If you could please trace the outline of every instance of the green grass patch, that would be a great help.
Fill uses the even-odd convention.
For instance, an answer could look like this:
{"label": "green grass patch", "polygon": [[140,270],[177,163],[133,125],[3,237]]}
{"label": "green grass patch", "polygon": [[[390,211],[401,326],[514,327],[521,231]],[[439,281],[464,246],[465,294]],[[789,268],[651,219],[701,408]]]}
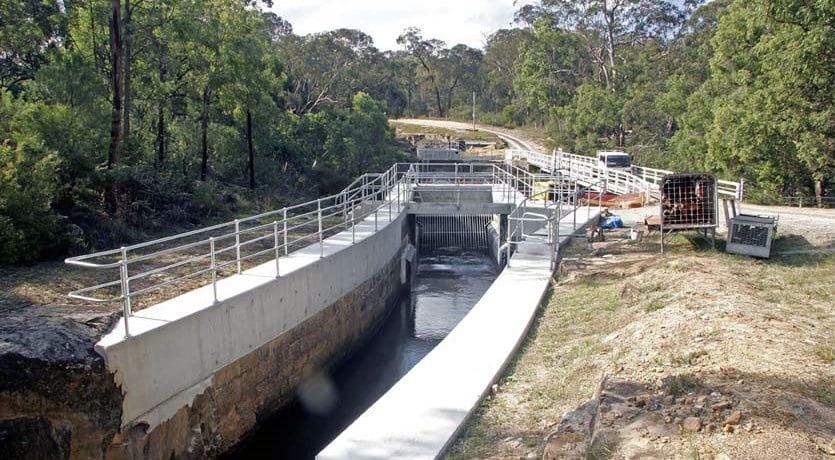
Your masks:
{"label": "green grass patch", "polygon": [[820,358],[824,363],[829,364],[833,364],[835,361],[835,347],[828,345],[820,345],[815,348],[815,352],[816,356]]}

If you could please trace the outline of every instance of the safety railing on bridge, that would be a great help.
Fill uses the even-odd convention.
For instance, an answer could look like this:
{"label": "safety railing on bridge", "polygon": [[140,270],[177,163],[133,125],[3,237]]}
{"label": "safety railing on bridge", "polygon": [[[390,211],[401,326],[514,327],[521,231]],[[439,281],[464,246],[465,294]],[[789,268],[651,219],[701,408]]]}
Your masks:
{"label": "safety railing on bridge", "polygon": [[[555,269],[560,247],[560,221],[568,214],[572,214],[572,232],[577,230],[577,216],[582,207],[586,207],[586,221],[591,220],[591,196],[578,186],[577,181],[555,172],[550,178],[551,187],[545,190],[539,191],[523,199],[519,204],[508,216],[508,230],[504,249],[506,253],[506,266],[510,268],[513,245],[545,244],[548,248],[551,270]],[[600,190],[597,197],[597,209],[599,214],[602,202],[601,196],[605,191],[605,178],[592,185]]]}
{"label": "safety railing on bridge", "polygon": [[133,313],[132,304],[137,297],[147,295],[166,287],[210,275],[214,301],[218,299],[218,278],[230,271],[241,274],[244,263],[261,258],[275,258],[275,276],[280,277],[280,257],[303,247],[319,243],[320,257],[324,256],[326,235],[349,229],[355,242],[357,224],[373,213],[376,232],[380,212],[388,212],[389,221],[395,208],[398,213],[405,202],[407,192],[402,179],[409,172],[396,165],[382,174],[363,174],[341,192],[280,209],[151,241],[66,259],[67,264],[91,269],[111,271],[116,279],[69,292],[70,297],[96,303],[121,302],[125,319],[125,335],[130,336],[129,319]]}
{"label": "safety railing on bridge", "polygon": [[[513,149],[506,151],[506,162],[513,164],[514,160],[523,159],[529,164],[547,172],[561,171],[568,174],[571,178],[587,185],[605,183],[607,190],[618,194],[643,193],[648,198],[660,199],[660,182],[666,175],[676,173],[672,171],[645,167],[635,165],[631,166],[629,171],[600,167],[595,158],[570,153],[556,150],[549,155],[539,152]],[[744,181],[737,182],[724,180],[718,180],[718,193],[720,197],[741,200],[744,192]]]}
{"label": "safety railing on bridge", "polygon": [[338,193],[276,210],[121,248],[68,258],[65,263],[75,266],[103,271],[111,280],[69,292],[69,297],[96,303],[121,302],[125,320],[125,335],[130,336],[129,318],[133,315],[135,301],[165,288],[188,283],[189,290],[211,283],[214,302],[218,300],[218,280],[223,277],[242,273],[245,265],[275,260],[274,276],[281,277],[280,258],[302,248],[318,243],[320,257],[325,255],[325,238],[334,233],[350,230],[352,242],[356,240],[356,230],[359,223],[373,215],[373,227],[376,232],[380,213],[388,213],[389,222],[394,212],[399,212],[411,198],[412,191],[420,184],[450,184],[459,188],[468,184],[488,184],[500,186],[509,200],[516,204],[519,195],[530,196],[533,192],[538,176],[520,168],[500,164],[400,163],[382,173],[362,175]]}

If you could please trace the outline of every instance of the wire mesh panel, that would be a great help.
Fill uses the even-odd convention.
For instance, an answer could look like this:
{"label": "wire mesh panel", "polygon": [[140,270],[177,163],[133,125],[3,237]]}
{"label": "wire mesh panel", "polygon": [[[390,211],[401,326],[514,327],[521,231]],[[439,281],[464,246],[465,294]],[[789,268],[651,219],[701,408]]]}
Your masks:
{"label": "wire mesh panel", "polygon": [[754,216],[742,214],[732,218],[728,243],[726,246],[726,252],[766,258],[769,258],[772,243],[776,227],[776,218],[767,216]]}
{"label": "wire mesh panel", "polygon": [[670,174],[663,178],[661,184],[661,227],[668,230],[681,229],[715,228],[717,224],[717,190],[715,177],[709,174]]}
{"label": "wire mesh panel", "polygon": [[416,223],[418,227],[418,240],[419,248],[431,248],[454,247],[465,249],[484,249],[489,247],[489,239],[488,226],[493,216],[488,215],[455,215],[453,216],[416,216]]}

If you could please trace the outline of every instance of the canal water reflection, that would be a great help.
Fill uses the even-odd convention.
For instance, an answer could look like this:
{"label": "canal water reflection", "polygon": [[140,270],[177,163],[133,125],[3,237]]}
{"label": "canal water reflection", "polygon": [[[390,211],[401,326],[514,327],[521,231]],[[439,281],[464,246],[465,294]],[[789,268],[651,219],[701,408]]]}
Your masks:
{"label": "canal water reflection", "polygon": [[304,459],[312,458],[437,345],[471,309],[495,279],[498,273],[496,265],[485,251],[439,248],[420,256],[417,273],[411,291],[404,294],[374,338],[331,372],[314,380],[300,391],[300,397],[287,408],[263,424],[260,429],[229,457],[235,458]]}

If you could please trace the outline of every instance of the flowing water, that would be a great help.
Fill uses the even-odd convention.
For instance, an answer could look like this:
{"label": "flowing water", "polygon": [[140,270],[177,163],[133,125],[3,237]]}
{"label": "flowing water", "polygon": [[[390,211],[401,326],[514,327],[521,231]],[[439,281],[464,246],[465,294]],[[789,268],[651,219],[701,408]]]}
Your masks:
{"label": "flowing water", "polygon": [[300,391],[297,400],[284,410],[262,425],[260,429],[230,456],[236,458],[303,459],[312,458],[437,345],[471,309],[498,275],[496,265],[485,251],[470,251],[457,248],[440,248],[421,255],[411,291],[404,294],[374,338],[326,375],[319,376],[306,384]]}

